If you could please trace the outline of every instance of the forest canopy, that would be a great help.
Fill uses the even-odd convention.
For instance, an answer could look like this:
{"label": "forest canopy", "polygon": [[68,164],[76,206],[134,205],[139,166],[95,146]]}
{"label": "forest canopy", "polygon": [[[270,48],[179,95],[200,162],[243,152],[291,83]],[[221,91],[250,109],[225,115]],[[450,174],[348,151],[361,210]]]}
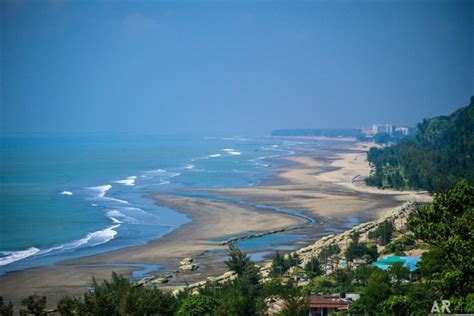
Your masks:
{"label": "forest canopy", "polygon": [[381,148],[371,148],[368,154],[368,159],[373,171],[366,181],[370,185],[384,188],[409,189],[425,189],[432,192],[445,192],[457,182],[463,179],[474,184],[474,95],[469,105],[458,110],[448,116],[439,116],[424,120],[418,124],[416,137],[407,139],[403,139],[396,144]]}

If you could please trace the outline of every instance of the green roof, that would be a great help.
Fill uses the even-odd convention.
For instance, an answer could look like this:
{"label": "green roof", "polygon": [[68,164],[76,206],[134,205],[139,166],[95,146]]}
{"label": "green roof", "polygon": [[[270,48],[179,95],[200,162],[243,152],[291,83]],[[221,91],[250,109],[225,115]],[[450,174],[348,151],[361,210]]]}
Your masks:
{"label": "green roof", "polygon": [[405,263],[406,261],[406,259],[396,256],[390,256],[388,257],[387,257],[380,259],[375,262],[375,264],[379,264],[388,265],[399,262],[401,263]]}

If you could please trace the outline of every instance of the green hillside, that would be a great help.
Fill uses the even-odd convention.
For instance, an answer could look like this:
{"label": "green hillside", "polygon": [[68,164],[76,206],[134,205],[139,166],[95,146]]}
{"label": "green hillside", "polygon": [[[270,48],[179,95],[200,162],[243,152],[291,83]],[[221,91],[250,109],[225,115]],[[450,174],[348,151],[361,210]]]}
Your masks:
{"label": "green hillside", "polygon": [[474,184],[474,95],[469,105],[460,109],[448,116],[440,116],[428,119],[419,124],[416,136],[412,139],[405,139],[394,145],[380,149],[372,148],[368,154],[368,160],[372,167],[372,175],[365,181],[370,185],[381,187],[390,187],[398,189],[425,189],[431,191],[444,192],[455,184],[459,179],[464,179]]}

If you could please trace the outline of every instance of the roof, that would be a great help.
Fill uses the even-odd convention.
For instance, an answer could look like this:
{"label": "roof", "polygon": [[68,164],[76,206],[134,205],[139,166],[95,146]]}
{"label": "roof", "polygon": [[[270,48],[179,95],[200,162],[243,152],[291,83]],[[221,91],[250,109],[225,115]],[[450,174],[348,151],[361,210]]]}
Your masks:
{"label": "roof", "polygon": [[375,266],[383,270],[385,270],[389,268],[392,264],[397,263],[401,263],[406,267],[410,269],[410,271],[413,271],[417,269],[417,263],[422,259],[418,256],[413,257],[409,256],[387,256],[373,263],[373,266]]}
{"label": "roof", "polygon": [[350,303],[339,298],[328,298],[314,295],[310,295],[312,296],[309,296],[309,304],[310,308],[331,308],[344,309],[348,309],[350,305]]}

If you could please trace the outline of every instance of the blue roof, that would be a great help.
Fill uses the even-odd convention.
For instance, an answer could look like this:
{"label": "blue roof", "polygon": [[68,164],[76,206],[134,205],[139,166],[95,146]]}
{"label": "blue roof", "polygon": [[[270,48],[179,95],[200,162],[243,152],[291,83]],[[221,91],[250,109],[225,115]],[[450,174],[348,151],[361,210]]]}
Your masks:
{"label": "blue roof", "polygon": [[417,263],[421,260],[420,256],[386,256],[371,264],[374,266],[379,268],[383,270],[387,270],[391,265],[392,264],[396,262],[400,262],[411,271],[413,271],[417,269]]}

